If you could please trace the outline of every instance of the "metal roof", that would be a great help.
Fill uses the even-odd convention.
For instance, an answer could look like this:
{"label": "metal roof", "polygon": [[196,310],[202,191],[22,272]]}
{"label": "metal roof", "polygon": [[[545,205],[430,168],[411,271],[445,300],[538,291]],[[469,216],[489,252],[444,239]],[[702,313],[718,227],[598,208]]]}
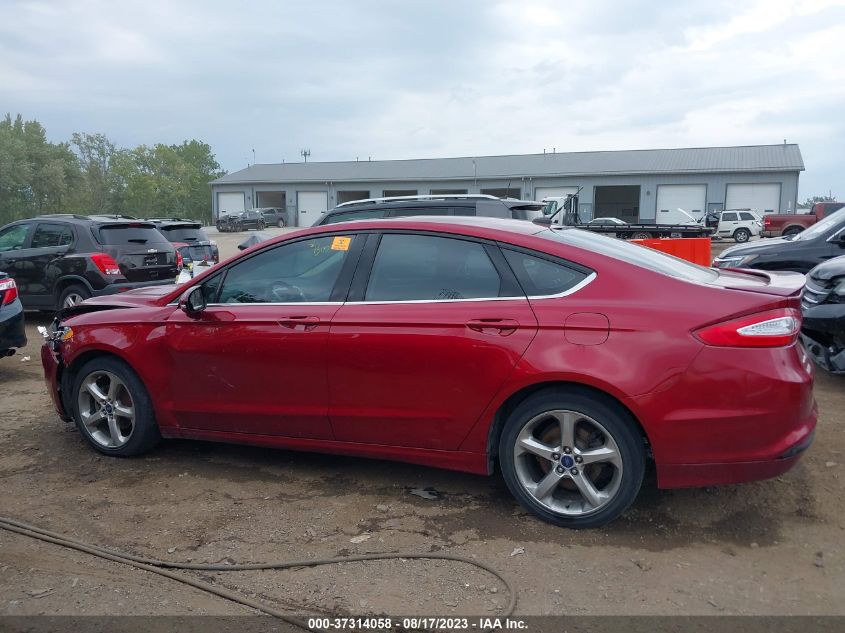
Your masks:
{"label": "metal roof", "polygon": [[211,184],[240,183],[390,181],[459,180],[527,177],[632,174],[665,174],[731,172],[804,171],[804,163],[797,143],[773,145],[555,153],[426,159],[257,164],[214,180]]}

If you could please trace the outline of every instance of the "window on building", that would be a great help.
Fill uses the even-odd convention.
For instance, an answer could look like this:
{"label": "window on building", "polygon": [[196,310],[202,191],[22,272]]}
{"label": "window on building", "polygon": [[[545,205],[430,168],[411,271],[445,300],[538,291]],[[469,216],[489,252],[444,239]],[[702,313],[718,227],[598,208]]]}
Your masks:
{"label": "window on building", "polygon": [[370,198],[370,191],[337,191],[337,204],[340,204],[353,201],[366,199]]}
{"label": "window on building", "polygon": [[490,195],[501,198],[506,198],[521,199],[521,188],[489,188],[487,189],[481,189],[482,194]]}
{"label": "window on building", "polygon": [[399,189],[395,190],[383,190],[383,197],[400,197],[415,196],[419,193],[416,189],[410,190],[404,190]]}

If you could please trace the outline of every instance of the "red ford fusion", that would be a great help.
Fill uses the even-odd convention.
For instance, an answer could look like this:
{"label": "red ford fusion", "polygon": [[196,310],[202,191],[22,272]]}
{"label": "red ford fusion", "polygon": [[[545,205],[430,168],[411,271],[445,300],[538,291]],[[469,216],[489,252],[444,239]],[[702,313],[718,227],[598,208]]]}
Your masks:
{"label": "red ford fusion", "polygon": [[724,484],[768,478],[788,470],[812,441],[817,414],[812,392],[813,369],[797,339],[801,323],[799,296],[804,277],[794,273],[706,269],[643,247],[578,229],[545,227],[527,222],[472,218],[408,218],[327,225],[259,244],[181,286],[153,287],[90,300],[61,312],[48,331],[42,357],[48,387],[61,418],[75,423],[91,447],[107,455],[132,456],[148,451],[162,438],[190,438],[398,460],[482,474],[499,469],[516,500],[544,520],[567,527],[597,527],[617,517],[636,499],[647,463],[653,462],[660,488]]}

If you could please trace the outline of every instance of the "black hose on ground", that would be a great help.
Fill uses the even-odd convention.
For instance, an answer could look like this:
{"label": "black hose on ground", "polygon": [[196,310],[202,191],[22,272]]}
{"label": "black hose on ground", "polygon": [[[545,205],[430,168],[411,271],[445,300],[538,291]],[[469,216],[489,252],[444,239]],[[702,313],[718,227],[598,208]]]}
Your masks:
{"label": "black hose on ground", "polygon": [[430,560],[442,560],[463,563],[486,571],[499,580],[509,592],[510,599],[503,616],[511,616],[516,608],[517,594],[512,585],[502,574],[486,564],[461,556],[431,553],[397,553],[373,554],[298,561],[285,561],[273,563],[221,564],[183,563],[164,561],[142,557],[96,546],[10,518],[0,516],[0,528],[18,534],[78,551],[157,574],[278,618],[306,630],[312,630],[305,620],[272,608],[258,601],[248,598],[237,592],[226,589],[171,571],[173,569],[223,572],[259,570],[278,570],[339,564],[354,562],[405,559]]}

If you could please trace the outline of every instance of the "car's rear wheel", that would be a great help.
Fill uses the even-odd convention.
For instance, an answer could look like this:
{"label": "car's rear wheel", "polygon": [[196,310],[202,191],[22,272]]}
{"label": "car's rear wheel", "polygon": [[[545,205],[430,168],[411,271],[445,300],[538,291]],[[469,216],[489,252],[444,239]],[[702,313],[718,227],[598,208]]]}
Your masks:
{"label": "car's rear wheel", "polygon": [[733,236],[736,243],[743,243],[749,241],[751,234],[748,229],[741,228],[736,230]]}
{"label": "car's rear wheel", "polygon": [[285,220],[280,218],[277,223],[278,228],[283,228],[286,226],[285,221]]}
{"label": "car's rear wheel", "polygon": [[111,357],[99,357],[86,362],[74,376],[72,391],[73,416],[82,435],[93,448],[104,454],[123,457],[142,454],[156,445],[161,437],[152,410],[152,405],[147,391],[139,377],[121,360]]}
{"label": "car's rear wheel", "polygon": [[796,235],[802,232],[803,230],[802,228],[796,227],[791,227],[791,228],[784,230],[782,234],[784,236],[791,236]]}
{"label": "car's rear wheel", "polygon": [[78,284],[72,284],[65,288],[59,296],[59,309],[72,307],[91,297],[91,293],[85,286]]}
{"label": "car's rear wheel", "polygon": [[626,510],[635,499],[641,486],[645,465],[644,444],[628,412],[608,398],[599,397],[577,389],[562,389],[552,392],[544,392],[531,397],[516,408],[505,423],[499,447],[500,464],[506,484],[519,503],[545,521],[564,527],[585,528],[601,526],[616,518]]}

